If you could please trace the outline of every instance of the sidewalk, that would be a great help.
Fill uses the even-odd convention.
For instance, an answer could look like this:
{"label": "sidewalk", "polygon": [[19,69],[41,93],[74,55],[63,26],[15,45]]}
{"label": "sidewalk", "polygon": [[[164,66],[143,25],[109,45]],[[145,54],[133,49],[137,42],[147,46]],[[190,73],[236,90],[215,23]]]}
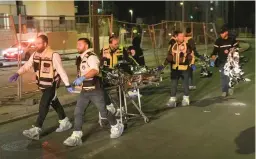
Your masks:
{"label": "sidewalk", "polygon": [[[15,121],[32,116],[38,114],[38,106],[39,100],[41,96],[41,93],[37,93],[32,95],[27,95],[23,100],[19,101],[10,101],[10,102],[3,105],[0,105],[0,125],[11,122]],[[58,96],[60,101],[64,108],[70,106],[74,106],[78,94],[71,94],[66,91],[65,87],[62,87],[58,89]],[[241,47],[240,51],[242,52],[248,49],[249,49],[250,45],[247,43],[240,43],[240,47]],[[32,100],[35,99],[36,104],[30,104],[34,102],[35,101]],[[49,110],[52,111],[52,108]]]}
{"label": "sidewalk", "polygon": [[[13,101],[7,104],[0,106],[0,125],[11,122],[15,121],[32,116],[38,114],[39,106],[39,102],[41,95],[40,91],[39,93],[33,94],[33,99],[29,98],[32,95],[29,95],[20,101]],[[77,97],[78,94],[74,94],[68,93],[64,86],[58,89],[58,97],[60,101],[64,108],[75,104]],[[54,111],[53,110],[50,106],[50,111]],[[37,104],[32,104],[35,103]]]}

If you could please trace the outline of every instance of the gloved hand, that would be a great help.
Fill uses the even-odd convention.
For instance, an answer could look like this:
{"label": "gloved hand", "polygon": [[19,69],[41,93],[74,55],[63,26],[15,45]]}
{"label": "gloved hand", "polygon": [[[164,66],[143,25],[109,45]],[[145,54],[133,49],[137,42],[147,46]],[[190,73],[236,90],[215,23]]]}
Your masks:
{"label": "gloved hand", "polygon": [[210,66],[213,67],[215,66],[215,64],[214,60],[210,60]]}
{"label": "gloved hand", "polygon": [[20,74],[16,73],[14,75],[9,78],[9,82],[13,82],[17,81],[17,80],[19,76],[19,75]]}
{"label": "gloved hand", "polygon": [[196,70],[196,66],[193,64],[192,63],[191,67],[194,72]]}
{"label": "gloved hand", "polygon": [[66,88],[69,93],[73,93],[74,90],[72,86],[66,86]]}
{"label": "gloved hand", "polygon": [[74,82],[72,83],[76,86],[77,86],[81,85],[86,78],[84,77],[86,76],[83,76],[76,78]]}
{"label": "gloved hand", "polygon": [[161,65],[157,67],[158,71],[162,71],[164,69],[164,65]]}

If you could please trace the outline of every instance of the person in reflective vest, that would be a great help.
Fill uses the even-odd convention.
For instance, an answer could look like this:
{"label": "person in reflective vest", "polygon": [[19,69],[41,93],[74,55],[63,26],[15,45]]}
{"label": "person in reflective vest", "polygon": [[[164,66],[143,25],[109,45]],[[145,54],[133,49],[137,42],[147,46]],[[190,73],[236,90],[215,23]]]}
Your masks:
{"label": "person in reflective vest", "polygon": [[[186,31],[185,41],[190,47],[193,50],[195,57],[199,58],[199,59],[204,61],[204,57],[200,55],[197,51],[195,42],[192,36],[192,33],[191,28],[187,28]],[[194,86],[193,75],[193,71],[196,71],[195,70],[194,68],[194,70],[191,67],[189,70],[189,89],[191,90],[195,90],[196,88],[195,84]]]}
{"label": "person in reflective vest", "polygon": [[39,108],[39,114],[36,121],[35,126],[28,130],[23,130],[23,135],[31,139],[39,140],[42,129],[43,124],[49,110],[50,104],[58,114],[59,120],[59,124],[60,122],[59,128],[56,129],[56,132],[60,132],[65,131],[71,128],[72,126],[64,111],[64,110],[57,97],[56,91],[59,86],[61,79],[64,83],[69,93],[70,92],[74,91],[69,83],[68,76],[63,68],[60,55],[49,48],[48,43],[48,39],[46,35],[41,35],[36,39],[36,43],[37,51],[32,54],[28,61],[8,80],[11,82],[13,82],[17,80],[19,76],[23,74],[33,68],[36,74],[37,84],[39,88],[43,93],[40,101]]}
{"label": "person in reflective vest", "polygon": [[[119,47],[119,38],[116,36],[111,36],[109,39],[109,46],[107,46],[101,49],[100,60],[101,58],[100,63],[102,64],[100,64],[102,68],[107,67],[105,68],[113,69],[118,63],[119,62],[124,60],[123,53],[125,51],[123,47]],[[102,86],[104,87],[105,101],[109,110],[114,108],[113,104],[112,104],[110,99],[107,93],[106,89],[108,86],[104,80],[104,76],[105,76],[103,72],[102,71],[103,81],[104,85]]]}
{"label": "person in reflective vest", "polygon": [[189,74],[188,69],[189,71],[190,67],[194,67],[194,62],[195,60],[193,50],[187,44],[184,40],[184,35],[182,32],[178,32],[177,37],[177,41],[172,47],[166,59],[170,63],[171,69],[171,96],[168,103],[166,104],[170,107],[176,107],[176,95],[178,83],[179,78],[183,78],[183,82],[184,94],[182,102],[182,106],[186,106],[190,104],[189,95]]}
{"label": "person in reflective vest", "polygon": [[86,38],[80,38],[77,43],[77,49],[80,55],[81,59],[79,66],[80,68],[79,73],[79,77],[77,77],[73,83],[76,86],[81,86],[82,89],[78,98],[74,113],[75,121],[74,126],[74,130],[71,136],[64,141],[64,145],[71,146],[78,146],[82,144],[82,135],[83,137],[82,126],[84,121],[83,118],[85,111],[91,102],[97,107],[100,113],[101,117],[109,122],[111,126],[111,131],[110,138],[116,138],[120,137],[123,131],[124,126],[116,120],[115,116],[106,109],[104,97],[104,93],[102,88],[100,85],[100,81],[98,76],[100,71],[99,72],[100,63],[99,59],[95,53],[94,53],[92,48],[90,48],[91,42]]}
{"label": "person in reflective vest", "polygon": [[123,55],[124,49],[123,47],[119,47],[119,38],[115,36],[113,36],[109,38],[109,46],[104,47],[101,51],[101,65],[112,69],[118,62],[123,60]]}

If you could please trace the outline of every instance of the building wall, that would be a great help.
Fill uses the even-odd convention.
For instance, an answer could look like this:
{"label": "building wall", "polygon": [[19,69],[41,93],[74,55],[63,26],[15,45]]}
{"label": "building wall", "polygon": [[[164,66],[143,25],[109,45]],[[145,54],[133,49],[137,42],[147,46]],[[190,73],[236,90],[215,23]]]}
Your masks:
{"label": "building wall", "polygon": [[[74,16],[75,14],[75,12],[74,1],[35,1],[23,1],[23,3],[26,7],[26,14],[28,15],[47,16],[60,16],[58,15]],[[45,17],[42,19],[59,19],[58,17],[52,18],[54,17],[46,18]],[[68,18],[68,17],[64,19],[72,20],[75,18]],[[36,18],[39,19],[41,18]]]}
{"label": "building wall", "polygon": [[13,15],[17,15],[17,10],[16,5],[10,4],[1,4],[0,2],[0,14],[6,14]]}

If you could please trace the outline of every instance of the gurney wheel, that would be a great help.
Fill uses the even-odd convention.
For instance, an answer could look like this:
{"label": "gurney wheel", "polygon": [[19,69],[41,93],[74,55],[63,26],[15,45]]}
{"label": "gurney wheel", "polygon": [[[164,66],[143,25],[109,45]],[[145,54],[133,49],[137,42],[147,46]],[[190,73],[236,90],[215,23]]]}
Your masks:
{"label": "gurney wheel", "polygon": [[147,123],[149,123],[149,119],[146,117],[145,119],[144,117],[144,122]]}

